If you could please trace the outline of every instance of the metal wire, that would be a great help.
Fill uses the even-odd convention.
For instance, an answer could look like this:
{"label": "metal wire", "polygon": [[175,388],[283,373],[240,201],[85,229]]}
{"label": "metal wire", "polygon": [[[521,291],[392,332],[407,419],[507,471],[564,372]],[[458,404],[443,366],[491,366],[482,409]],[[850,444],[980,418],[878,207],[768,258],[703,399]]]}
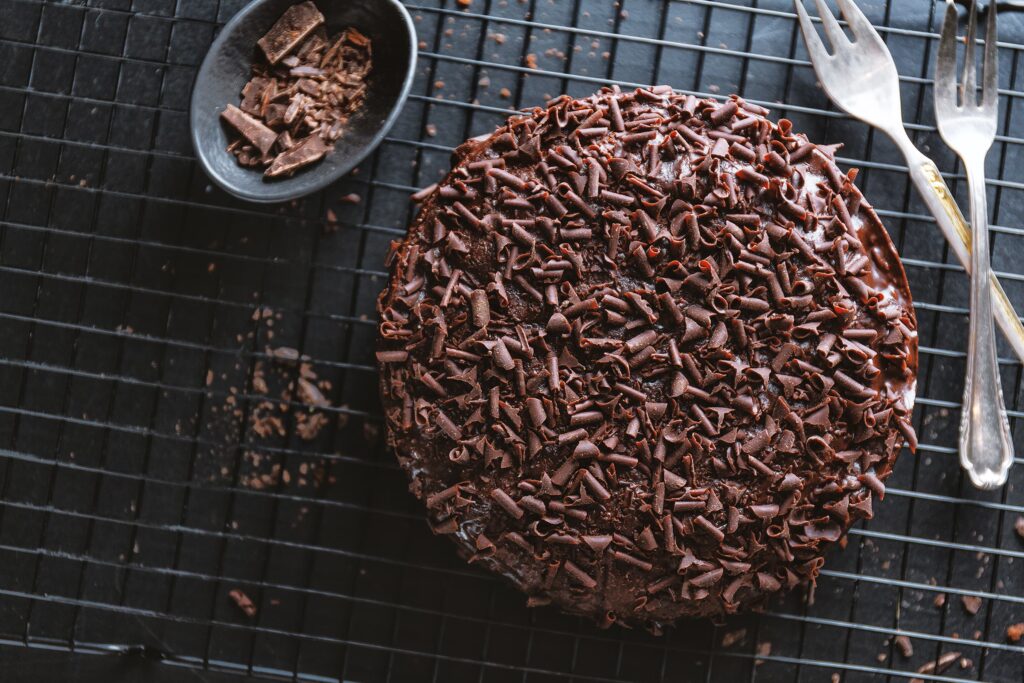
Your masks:
{"label": "metal wire", "polygon": [[[240,2],[150,2],[137,9],[88,0],[83,5],[31,0],[0,1],[0,388],[0,644],[111,656],[140,655],[178,666],[295,680],[412,681],[572,680],[591,681],[892,679],[1019,681],[1024,668],[1024,646],[1006,641],[1005,627],[1024,620],[1024,546],[1013,529],[1024,508],[1020,457],[1009,486],[994,495],[972,491],[958,473],[955,446],[964,355],[966,280],[906,183],[905,168],[885,141],[828,106],[814,83],[788,0],[550,1],[542,0],[420,0],[408,3],[422,42],[415,89],[396,128],[359,172],[315,198],[267,211],[235,202],[210,186],[194,163],[187,137],[188,87],[202,51]],[[922,442],[917,455],[903,455],[874,521],[851,529],[846,550],[831,555],[812,599],[791,595],[760,616],[743,616],[717,628],[684,623],[661,638],[598,629],[547,610],[527,610],[514,590],[455,559],[447,544],[430,536],[395,461],[383,446],[373,358],[374,298],[386,278],[382,255],[413,217],[407,195],[437,179],[459,141],[491,129],[512,111],[563,91],[579,95],[609,82],[627,87],[656,81],[714,98],[736,89],[821,140],[847,142],[841,161],[862,169],[859,179],[903,254],[922,330],[917,425]],[[1024,91],[1018,68],[1024,25],[1007,16],[1001,29],[1003,119],[989,161],[997,274],[1018,306],[1024,306],[1023,229],[1014,224],[1024,202],[1024,177],[1017,171],[1024,127],[1014,110]],[[862,3],[895,54],[901,74],[907,124],[919,145],[930,148],[954,191],[963,191],[963,174],[939,143],[927,106],[935,11],[927,0]],[[298,348],[314,372],[329,382],[326,428],[308,441],[285,418],[283,436],[261,436],[251,419],[268,398],[256,381],[258,365],[291,382],[299,370],[276,362],[275,347]],[[1024,416],[1022,367],[1005,349],[1000,362],[1013,426]],[[914,673],[924,663],[954,650],[971,662],[936,674]],[[254,489],[249,478],[275,465],[291,474]],[[237,588],[254,602],[257,614],[248,619],[227,595]],[[272,402],[287,416],[307,407],[291,396]],[[915,655],[905,659],[893,643],[898,634],[912,638]],[[324,468],[321,484],[297,481],[310,468]],[[983,599],[977,616],[961,608],[964,597]],[[355,206],[337,199],[352,191],[362,198]]]}

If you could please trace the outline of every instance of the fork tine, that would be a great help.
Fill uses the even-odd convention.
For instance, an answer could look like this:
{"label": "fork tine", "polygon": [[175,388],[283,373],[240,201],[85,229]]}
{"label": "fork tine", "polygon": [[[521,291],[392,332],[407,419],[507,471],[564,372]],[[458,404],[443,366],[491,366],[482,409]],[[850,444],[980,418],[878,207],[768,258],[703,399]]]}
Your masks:
{"label": "fork tine", "polygon": [[976,69],[975,65],[977,10],[977,0],[970,0],[968,31],[966,38],[966,49],[964,63],[962,91],[962,100],[963,106],[977,106]]}
{"label": "fork tine", "polygon": [[957,31],[958,17],[956,8],[953,2],[947,4],[936,60],[934,87],[935,91],[936,111],[940,111],[947,106],[956,107],[958,101],[956,68],[957,60]]}
{"label": "fork tine", "polygon": [[826,36],[834,52],[849,42],[835,17],[824,0],[814,0]]}
{"label": "fork tine", "polygon": [[808,52],[816,72],[825,64],[830,57],[819,36],[814,28],[801,0],[793,0],[797,11],[798,19]]}
{"label": "fork tine", "polygon": [[880,44],[884,45],[883,41],[868,19],[852,0],[836,0],[842,14],[850,28],[851,32],[858,41],[865,40],[872,40]]}
{"label": "fork tine", "polygon": [[996,23],[997,13],[994,5],[990,4],[987,9],[987,23],[984,48],[983,79],[982,105],[987,108],[993,107],[997,104],[998,88],[998,66],[997,43],[998,37]]}

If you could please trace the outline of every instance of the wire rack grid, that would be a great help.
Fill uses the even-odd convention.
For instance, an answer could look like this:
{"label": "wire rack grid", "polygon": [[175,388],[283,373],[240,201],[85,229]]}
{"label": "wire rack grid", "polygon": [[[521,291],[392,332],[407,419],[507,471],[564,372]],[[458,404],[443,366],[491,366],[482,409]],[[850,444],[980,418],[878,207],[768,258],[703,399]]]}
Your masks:
{"label": "wire rack grid", "polygon": [[[1024,647],[1007,641],[1005,627],[1024,620],[1024,545],[1013,529],[1024,510],[1021,461],[1004,490],[982,494],[971,489],[957,468],[955,448],[966,334],[967,280],[909,185],[902,162],[888,142],[829,107],[810,70],[788,0],[418,0],[408,3],[421,42],[416,84],[400,120],[378,152],[340,184],[304,201],[272,209],[253,208],[222,195],[198,170],[188,140],[188,98],[196,67],[219,26],[243,5],[242,0],[0,0],[0,644],[154,658],[186,667],[302,681],[735,681],[1022,680]],[[382,438],[373,359],[374,299],[383,284],[382,256],[412,217],[407,195],[441,177],[458,142],[492,129],[513,110],[564,92],[582,96],[605,84],[663,83],[711,97],[739,91],[818,140],[844,142],[843,163],[861,168],[859,183],[888,225],[908,270],[922,334],[917,455],[903,454],[875,520],[852,529],[846,549],[832,554],[812,599],[792,594],[763,615],[732,618],[724,627],[684,623],[661,637],[621,630],[604,631],[549,609],[529,610],[515,590],[459,561],[446,541],[431,536]],[[1001,123],[988,163],[994,266],[1015,305],[1024,307],[1024,230],[1013,224],[1024,205],[1024,74],[1020,74],[1024,21],[1010,14],[1001,18]],[[962,199],[964,175],[934,132],[929,81],[941,5],[922,0],[859,2],[886,40],[900,68],[906,125]],[[301,430],[306,405],[284,389],[312,376],[328,398],[314,435]],[[1021,365],[1003,347],[1002,376],[1014,427],[1024,414]],[[920,666],[956,651],[956,663],[942,672],[914,673]],[[229,595],[236,590],[251,598],[256,614],[247,617]],[[909,635],[914,655],[904,658],[893,639]],[[964,598],[982,598],[974,616],[964,609]]]}

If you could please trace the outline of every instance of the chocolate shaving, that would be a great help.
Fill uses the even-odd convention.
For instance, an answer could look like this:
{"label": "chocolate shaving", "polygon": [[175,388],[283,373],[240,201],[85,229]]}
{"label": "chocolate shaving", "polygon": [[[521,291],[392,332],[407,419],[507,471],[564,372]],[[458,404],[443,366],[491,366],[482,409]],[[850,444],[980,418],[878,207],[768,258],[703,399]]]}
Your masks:
{"label": "chocolate shaving", "polygon": [[570,577],[585,588],[590,589],[595,588],[598,582],[571,561],[566,560],[563,566],[563,568]]}
{"label": "chocolate shaving", "polygon": [[238,608],[244,613],[247,618],[252,619],[256,617],[257,609],[255,605],[249,597],[240,589],[231,589],[228,595]]}
{"label": "chocolate shaving", "polygon": [[[931,675],[932,674],[941,674],[960,659],[962,653],[958,652],[947,652],[935,660],[930,661],[917,668],[916,673]],[[912,678],[909,683],[924,683],[922,679]]]}
{"label": "chocolate shaving", "polygon": [[492,489],[490,496],[503,510],[516,519],[521,519],[525,514],[522,508],[506,493],[501,489]]}
{"label": "chocolate shaving", "polygon": [[908,658],[912,657],[914,652],[912,643],[909,637],[905,635],[899,635],[894,638],[895,644],[904,658]]}
{"label": "chocolate shaving", "polygon": [[[257,41],[265,60],[251,65],[252,78],[243,86],[240,107],[228,104],[220,116],[240,134],[228,147],[241,166],[264,169],[264,178],[286,177],[324,157],[343,133],[350,116],[362,106],[371,69],[372,47],[368,38],[351,27],[328,39],[323,29],[324,17],[312,2],[307,1],[289,7],[267,34]],[[446,186],[437,191],[444,196],[475,197],[475,190],[463,184],[459,187]],[[414,199],[422,200],[435,191],[432,187],[414,195]]]}

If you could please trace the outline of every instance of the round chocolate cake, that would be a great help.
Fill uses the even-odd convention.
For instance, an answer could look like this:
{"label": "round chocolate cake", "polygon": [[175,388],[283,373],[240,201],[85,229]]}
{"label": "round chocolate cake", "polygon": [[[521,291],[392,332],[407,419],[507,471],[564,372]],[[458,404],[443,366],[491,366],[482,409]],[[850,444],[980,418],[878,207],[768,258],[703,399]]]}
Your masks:
{"label": "round chocolate cake", "polygon": [[816,577],[826,551],[856,520],[870,517],[903,442],[916,444],[910,421],[916,373],[916,324],[904,271],[876,214],[833,160],[834,147],[812,144],[787,121],[770,122],[766,110],[735,97],[721,104],[657,87],[625,93],[609,88],[583,100],[562,96],[455,150],[452,171],[429,196],[411,230],[389,253],[390,285],[379,297],[381,388],[390,439],[435,532],[450,537],[468,559],[507,577],[536,605],[549,603],[596,620],[657,628],[682,616],[717,616],[758,607],[770,596]]}

